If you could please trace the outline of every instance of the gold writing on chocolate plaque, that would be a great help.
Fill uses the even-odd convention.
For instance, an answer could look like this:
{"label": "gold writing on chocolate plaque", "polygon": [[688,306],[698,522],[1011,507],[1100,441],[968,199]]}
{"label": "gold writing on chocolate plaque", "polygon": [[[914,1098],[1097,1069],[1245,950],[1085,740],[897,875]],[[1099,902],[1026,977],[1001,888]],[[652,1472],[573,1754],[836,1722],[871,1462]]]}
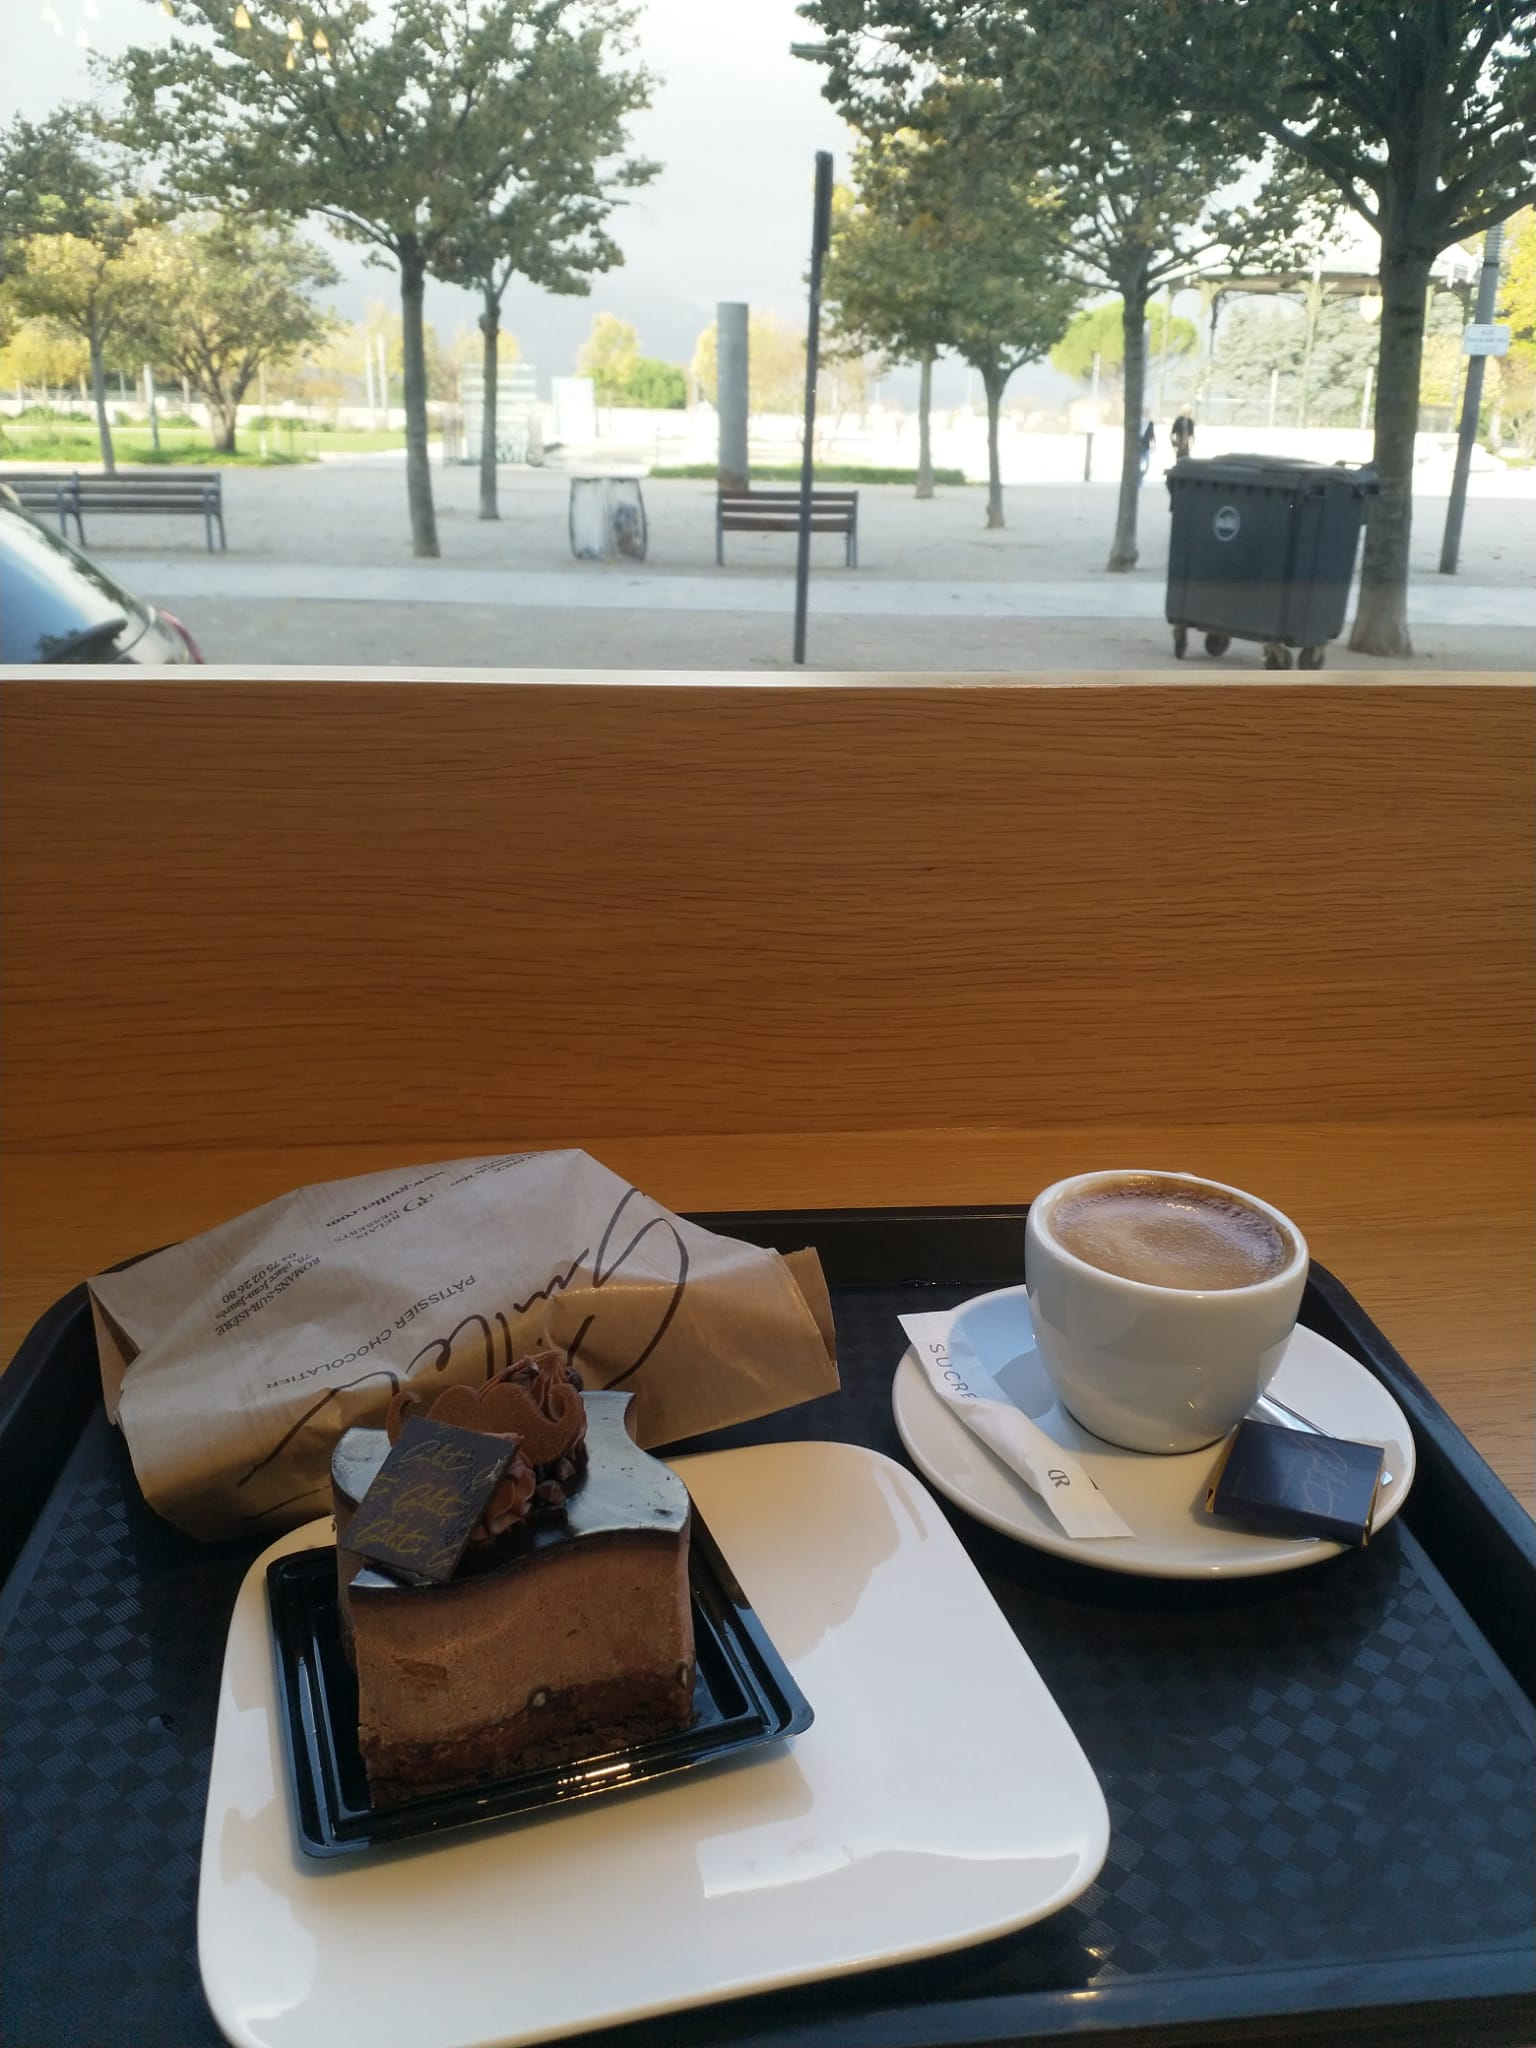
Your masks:
{"label": "gold writing on chocolate plaque", "polygon": [[380,1468],[346,1529],[345,1546],[386,1568],[440,1583],[451,1578],[474,1530],[516,1450],[516,1439],[466,1429],[420,1417],[411,1417]]}

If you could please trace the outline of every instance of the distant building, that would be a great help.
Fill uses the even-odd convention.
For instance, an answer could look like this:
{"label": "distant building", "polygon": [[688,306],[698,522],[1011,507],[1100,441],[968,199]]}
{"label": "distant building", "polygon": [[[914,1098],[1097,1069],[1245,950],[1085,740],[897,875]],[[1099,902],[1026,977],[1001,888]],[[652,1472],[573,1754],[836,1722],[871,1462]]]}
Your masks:
{"label": "distant building", "polygon": [[[541,452],[534,447],[537,400],[537,378],[533,365],[519,363],[497,371],[496,437],[498,463],[523,464]],[[482,372],[463,368],[459,374],[459,398],[463,421],[463,441],[457,459],[467,464],[480,461],[484,404],[484,381]]]}

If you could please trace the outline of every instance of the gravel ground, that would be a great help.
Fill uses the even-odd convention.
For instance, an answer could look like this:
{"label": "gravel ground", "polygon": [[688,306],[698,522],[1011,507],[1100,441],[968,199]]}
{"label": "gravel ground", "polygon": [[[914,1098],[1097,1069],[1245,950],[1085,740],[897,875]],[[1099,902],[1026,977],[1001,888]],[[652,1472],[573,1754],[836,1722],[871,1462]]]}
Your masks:
{"label": "gravel ground", "polygon": [[[568,475],[557,470],[502,472],[500,521],[479,521],[474,470],[433,466],[443,559],[419,564],[409,550],[402,460],[391,456],[230,473],[225,483],[229,553],[209,561],[197,521],[120,517],[91,526],[91,551],[143,593],[186,618],[211,660],[230,663],[749,670],[788,667],[794,545],[787,536],[728,536],[726,569],[714,563],[713,488],[707,481],[644,480],[650,542],[647,563],[616,571],[572,561],[567,535]],[[1217,662],[1201,654],[1179,670],[1160,614],[1168,534],[1168,496],[1155,476],[1142,488],[1142,560],[1130,576],[1103,575],[1116,494],[1108,484],[1016,486],[1006,492],[1007,529],[986,532],[981,488],[947,488],[920,504],[904,486],[861,489],[858,571],[847,571],[837,537],[816,538],[809,657],[816,668],[912,671],[1138,670],[1196,675],[1260,672],[1258,647],[1239,643]],[[1420,501],[1414,543],[1416,668],[1528,670],[1536,605],[1536,474],[1474,477],[1457,578],[1436,574],[1445,500]],[[1331,669],[1381,672],[1338,642],[1328,652]],[[817,616],[817,599],[841,612]]]}
{"label": "gravel ground", "polygon": [[[791,667],[791,620],[737,614],[529,609],[490,606],[325,602],[206,599],[180,602],[210,661],[236,665],[372,666],[764,671]],[[1174,660],[1167,627],[1122,620],[1062,619],[841,619],[809,621],[807,663],[815,670],[929,672],[1144,672],[1148,680],[1176,673],[1186,682],[1263,674],[1259,647],[1238,642],[1219,660],[1198,653],[1182,664]],[[1415,631],[1414,671],[1530,671],[1532,636],[1524,627],[1424,627]],[[1329,647],[1326,671],[1382,675],[1385,664],[1350,652],[1342,641]]]}
{"label": "gravel ground", "polygon": [[[984,530],[985,492],[977,486],[942,488],[933,500],[918,502],[904,486],[863,486],[860,495],[860,576],[880,580],[1056,580],[1097,575],[1102,570],[1114,524],[1115,486],[1081,485],[1016,486],[1005,493],[1006,530]],[[231,558],[251,562],[313,561],[378,566],[411,564],[402,461],[392,456],[228,473],[225,491]],[[567,513],[570,479],[564,472],[506,469],[501,476],[499,522],[477,519],[478,479],[471,468],[434,466],[432,471],[443,563],[456,567],[570,570]],[[1481,584],[1529,582],[1536,570],[1536,472],[1474,479],[1466,516],[1458,582]],[[713,487],[705,481],[643,480],[650,541],[647,568],[657,574],[714,572]],[[199,521],[116,516],[91,528],[92,551],[103,556],[198,555],[203,545]],[[727,568],[733,576],[783,577],[793,569],[793,542],[773,536],[728,535]],[[1142,557],[1134,576],[1162,579],[1167,568],[1168,493],[1150,477],[1141,496]],[[1416,578],[1435,574],[1444,522],[1445,499],[1425,498],[1417,506],[1413,553]],[[815,561],[828,569],[841,564],[842,541],[818,536]],[[1512,495],[1487,495],[1494,483]]]}

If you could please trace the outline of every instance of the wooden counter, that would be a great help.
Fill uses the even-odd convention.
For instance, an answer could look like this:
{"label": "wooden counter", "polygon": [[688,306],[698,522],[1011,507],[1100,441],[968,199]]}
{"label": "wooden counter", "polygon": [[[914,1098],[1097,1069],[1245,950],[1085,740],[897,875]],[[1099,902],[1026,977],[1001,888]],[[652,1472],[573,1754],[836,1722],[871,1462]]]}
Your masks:
{"label": "wooden counter", "polygon": [[92,1271],[316,1178],[525,1146],[578,1144],[673,1208],[1019,1202],[1062,1173],[1102,1165],[1185,1167],[1248,1187],[1283,1207],[1529,1508],[1534,1507],[1532,993],[1533,692],[1503,679],[1218,685],[816,679],[742,683],[487,677],[483,684],[78,676],[0,684],[6,913],[3,1356],[54,1298]]}
{"label": "wooden counter", "polygon": [[[701,1138],[584,1138],[575,1142],[673,1208],[890,1206],[1021,1201],[1063,1173],[1112,1163],[1188,1168],[1263,1192],[1301,1223],[1317,1259],[1343,1280],[1525,1506],[1536,1513],[1536,1285],[1532,1277],[1530,1217],[1536,1209],[1536,1126],[1524,1119],[1392,1125],[1063,1127],[1044,1131],[856,1132]],[[398,1147],[64,1155],[8,1161],[0,1223],[7,1254],[0,1289],[0,1346],[8,1359],[36,1313],[89,1273],[140,1250],[191,1234],[304,1182],[457,1155],[468,1140],[406,1158]],[[522,1149],[518,1134],[486,1134],[483,1150]]]}

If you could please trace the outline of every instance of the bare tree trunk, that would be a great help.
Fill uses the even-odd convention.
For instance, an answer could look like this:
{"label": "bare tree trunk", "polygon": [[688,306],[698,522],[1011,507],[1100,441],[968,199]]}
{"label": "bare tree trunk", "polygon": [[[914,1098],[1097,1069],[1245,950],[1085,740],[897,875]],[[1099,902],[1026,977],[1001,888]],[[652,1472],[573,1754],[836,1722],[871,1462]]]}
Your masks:
{"label": "bare tree trunk", "polygon": [[931,443],[931,413],[933,354],[924,355],[921,364],[918,408],[919,450],[915,497],[919,499],[931,499],[934,495]]}
{"label": "bare tree trunk", "polygon": [[487,284],[483,289],[483,309],[479,318],[483,341],[483,364],[479,518],[483,520],[499,520],[497,464],[499,305],[493,289]]}
{"label": "bare tree trunk", "polygon": [[1147,277],[1144,264],[1124,280],[1122,326],[1124,340],[1122,466],[1115,534],[1106,568],[1113,573],[1134,569],[1138,559],[1137,522],[1141,480],[1140,445],[1145,405]]}
{"label": "bare tree trunk", "polygon": [[1000,473],[999,436],[1000,404],[1006,382],[1006,375],[994,367],[981,371],[987,403],[989,476],[986,526],[988,530],[1004,529],[1005,524]]}
{"label": "bare tree trunk", "polygon": [[1363,547],[1360,594],[1349,645],[1353,650],[1387,657],[1407,657],[1413,652],[1406,619],[1406,605],[1412,508],[1411,497],[1423,342],[1431,257],[1418,253],[1389,252],[1384,243],[1381,275],[1382,307],[1375,397],[1373,458],[1381,493],[1370,505]]}
{"label": "bare tree trunk", "polygon": [[222,453],[236,453],[238,418],[238,401],[222,401],[209,397],[207,401],[212,435],[212,445],[215,451]]}
{"label": "bare tree trunk", "polygon": [[429,464],[425,349],[423,320],[425,263],[413,245],[401,250],[402,335],[407,487],[413,551],[418,558],[440,557]]}
{"label": "bare tree trunk", "polygon": [[89,331],[90,371],[104,473],[110,475],[115,473],[115,456],[107,410],[105,374],[99,325],[93,314]]}

